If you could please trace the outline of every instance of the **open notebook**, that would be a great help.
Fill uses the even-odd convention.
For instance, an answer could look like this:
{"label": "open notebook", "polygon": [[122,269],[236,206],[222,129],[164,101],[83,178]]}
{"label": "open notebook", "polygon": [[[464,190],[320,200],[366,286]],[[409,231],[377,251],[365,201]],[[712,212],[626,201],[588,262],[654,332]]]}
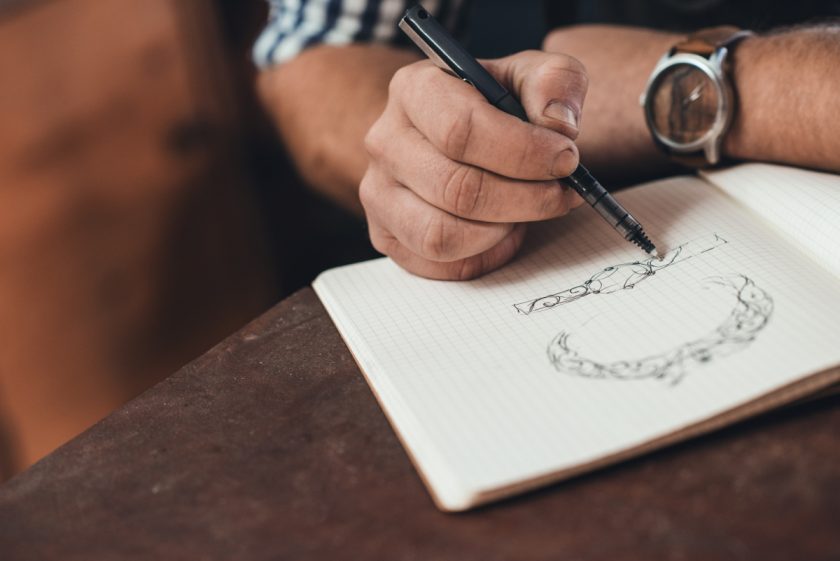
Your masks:
{"label": "open notebook", "polygon": [[684,176],[644,185],[618,193],[618,199],[642,222],[664,256],[660,262],[647,259],[585,206],[559,220],[533,225],[519,258],[498,271],[471,282],[442,282],[413,277],[385,258],[326,271],[313,284],[440,509],[461,510],[565,478],[708,431],[823,389],[840,380],[840,237],[840,176],[761,164],[748,164],[696,177]]}

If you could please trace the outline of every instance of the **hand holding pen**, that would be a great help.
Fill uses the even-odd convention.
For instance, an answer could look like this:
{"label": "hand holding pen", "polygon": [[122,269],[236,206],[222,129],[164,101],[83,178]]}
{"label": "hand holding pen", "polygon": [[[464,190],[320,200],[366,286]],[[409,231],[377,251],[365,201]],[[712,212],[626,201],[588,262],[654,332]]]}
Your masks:
{"label": "hand holding pen", "polygon": [[473,87],[445,73],[426,60],[403,68],[392,79],[387,107],[365,139],[371,161],[359,191],[368,219],[371,239],[375,247],[409,271],[422,276],[441,279],[465,279],[480,276],[510,261],[521,245],[527,222],[556,218],[583,203],[575,191],[556,181],[571,174],[578,166],[578,152],[574,142],[587,85],[586,72],[577,60],[563,55],[530,51],[483,63],[497,80],[520,99],[533,123],[524,122],[495,108]]}

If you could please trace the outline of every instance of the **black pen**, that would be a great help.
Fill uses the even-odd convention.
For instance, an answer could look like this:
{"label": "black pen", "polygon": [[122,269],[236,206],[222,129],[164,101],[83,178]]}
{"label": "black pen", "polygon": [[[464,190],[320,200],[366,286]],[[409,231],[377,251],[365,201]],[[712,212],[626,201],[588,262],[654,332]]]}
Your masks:
{"label": "black pen", "polygon": [[[419,4],[407,10],[398,26],[436,65],[475,87],[495,107],[526,122],[528,118],[521,104]],[[571,175],[559,180],[572,188],[627,240],[632,242],[654,257],[659,258],[654,245],[648,238],[639,222],[622,207],[615,199],[588,171],[583,165],[579,165]]]}

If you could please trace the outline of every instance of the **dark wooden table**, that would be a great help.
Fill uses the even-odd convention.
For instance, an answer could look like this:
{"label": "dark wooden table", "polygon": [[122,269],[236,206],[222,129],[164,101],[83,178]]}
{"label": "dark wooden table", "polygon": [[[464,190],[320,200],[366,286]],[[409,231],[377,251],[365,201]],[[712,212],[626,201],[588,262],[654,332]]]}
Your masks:
{"label": "dark wooden table", "polygon": [[313,292],[307,289],[294,295],[239,332],[0,488],[0,560],[196,559],[509,560],[824,560],[840,558],[840,403],[836,397],[780,411],[668,450],[463,515],[437,512],[339,336]]}

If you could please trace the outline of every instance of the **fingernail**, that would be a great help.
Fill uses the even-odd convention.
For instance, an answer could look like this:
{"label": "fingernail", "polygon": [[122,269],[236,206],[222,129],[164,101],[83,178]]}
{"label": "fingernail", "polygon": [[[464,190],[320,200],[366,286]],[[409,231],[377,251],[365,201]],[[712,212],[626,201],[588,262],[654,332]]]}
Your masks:
{"label": "fingernail", "polygon": [[572,127],[577,131],[579,124],[579,111],[570,106],[558,101],[551,101],[546,107],[543,113],[545,117],[562,122]]}

